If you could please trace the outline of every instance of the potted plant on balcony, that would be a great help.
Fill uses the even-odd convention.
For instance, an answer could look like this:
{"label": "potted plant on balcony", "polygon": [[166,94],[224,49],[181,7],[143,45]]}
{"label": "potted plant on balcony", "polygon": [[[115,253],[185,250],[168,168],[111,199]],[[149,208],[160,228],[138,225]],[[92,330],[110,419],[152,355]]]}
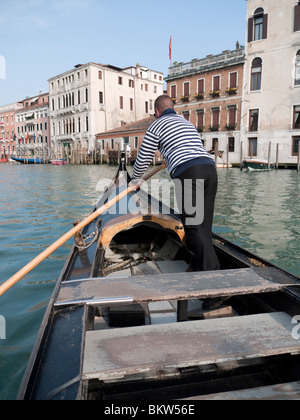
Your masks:
{"label": "potted plant on balcony", "polygon": [[213,97],[217,97],[220,96],[220,91],[216,90],[217,91],[210,91],[210,95]]}
{"label": "potted plant on balcony", "polygon": [[194,97],[195,99],[199,100],[204,99],[204,94],[195,94]]}
{"label": "potted plant on balcony", "polygon": [[237,87],[234,87],[226,89],[226,91],[229,95],[236,94],[237,92]]}
{"label": "potted plant on balcony", "polygon": [[189,102],[190,99],[189,96],[183,96],[180,98],[182,102]]}
{"label": "potted plant on balcony", "polygon": [[218,125],[216,126],[211,126],[209,127],[210,131],[214,132],[215,131],[219,131],[220,126]]}
{"label": "potted plant on balcony", "polygon": [[197,130],[199,133],[203,133],[205,128],[203,125],[202,127],[198,127]]}

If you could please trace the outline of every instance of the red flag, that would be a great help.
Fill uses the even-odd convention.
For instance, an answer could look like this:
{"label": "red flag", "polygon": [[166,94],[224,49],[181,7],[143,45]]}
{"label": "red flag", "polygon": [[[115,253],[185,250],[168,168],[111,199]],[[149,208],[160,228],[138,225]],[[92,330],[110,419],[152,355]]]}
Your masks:
{"label": "red flag", "polygon": [[29,141],[29,133],[27,133],[26,142],[27,145]]}
{"label": "red flag", "polygon": [[169,50],[169,54],[170,64],[170,68],[172,65],[172,33],[170,37]]}

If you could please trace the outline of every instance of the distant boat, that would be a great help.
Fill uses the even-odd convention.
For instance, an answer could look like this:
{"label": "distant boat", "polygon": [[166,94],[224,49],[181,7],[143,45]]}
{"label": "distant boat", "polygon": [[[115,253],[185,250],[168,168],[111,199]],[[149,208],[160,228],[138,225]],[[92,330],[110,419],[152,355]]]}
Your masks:
{"label": "distant boat", "polygon": [[67,165],[67,161],[66,161],[62,159],[53,159],[55,160],[51,160],[50,163],[53,165]]}
{"label": "distant boat", "polygon": [[267,171],[273,169],[275,169],[275,167],[274,163],[268,163],[268,160],[264,159],[256,158],[254,159],[247,159],[243,160],[242,165],[242,169],[244,168],[249,171]]}
{"label": "distant boat", "polygon": [[42,164],[44,163],[43,159],[35,158],[37,159],[32,158],[26,159],[28,158],[20,158],[12,157],[13,160],[19,163],[26,164]]}

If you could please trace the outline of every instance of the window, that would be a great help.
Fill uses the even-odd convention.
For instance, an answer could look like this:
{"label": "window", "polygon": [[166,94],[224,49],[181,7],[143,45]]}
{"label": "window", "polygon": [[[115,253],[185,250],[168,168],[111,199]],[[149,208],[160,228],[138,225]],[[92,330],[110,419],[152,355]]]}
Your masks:
{"label": "window", "polygon": [[204,84],[205,80],[203,79],[199,79],[197,82],[197,94],[200,95],[204,94],[205,88],[205,82]]}
{"label": "window", "polygon": [[81,99],[80,90],[78,90],[78,106],[81,102]]}
{"label": "window", "polygon": [[237,109],[236,105],[231,105],[233,106],[228,106],[228,123],[227,128],[231,130],[237,129],[236,128],[236,119]]}
{"label": "window", "polygon": [[217,130],[219,129],[220,113],[220,108],[218,107],[214,108],[212,108],[211,111],[212,115],[211,116],[211,127],[212,129]]}
{"label": "window", "polygon": [[133,111],[133,98],[130,98],[130,111]]}
{"label": "window", "polygon": [[300,85],[300,49],[297,53],[296,58],[295,75],[295,85]]}
{"label": "window", "polygon": [[103,98],[103,92],[100,91],[99,94],[99,103],[102,104],[104,103]]}
{"label": "window", "polygon": [[173,99],[177,98],[177,85],[172,85],[171,88],[171,98]]}
{"label": "window", "polygon": [[89,99],[88,98],[88,89],[87,87],[85,93],[86,99],[85,97],[86,101],[87,103]]}
{"label": "window", "polygon": [[262,71],[262,62],[261,58],[255,58],[252,63],[251,74],[251,91],[259,90],[261,89]]}
{"label": "window", "polygon": [[119,85],[123,85],[123,78],[121,77],[118,78],[118,83]]}
{"label": "window", "polygon": [[134,88],[134,80],[130,79],[129,80],[129,87]]}
{"label": "window", "polygon": [[257,138],[250,138],[249,141],[249,156],[257,156]]}
{"label": "window", "polygon": [[214,92],[219,91],[220,91],[220,76],[214,76],[213,79],[213,90]]}
{"label": "window", "polygon": [[120,99],[120,109],[123,109],[123,96],[120,96],[119,101]]}
{"label": "window", "polygon": [[233,137],[229,137],[228,140],[228,151],[230,152],[234,152],[235,150],[235,138]]}
{"label": "window", "polygon": [[149,110],[148,102],[146,100],[145,105],[145,113],[148,114]]}
{"label": "window", "polygon": [[98,79],[101,80],[102,80],[102,71],[98,71]]}
{"label": "window", "polygon": [[260,40],[265,39],[267,38],[268,16],[268,14],[265,14],[263,8],[257,8],[254,13],[253,17],[249,18],[248,23],[248,42],[256,41]]}
{"label": "window", "polygon": [[299,151],[300,147],[300,137],[295,137],[294,139],[293,137],[292,150],[292,156],[298,156]]}
{"label": "window", "polygon": [[300,3],[298,0],[298,4],[295,6],[294,23],[294,32],[299,31],[300,29]]}
{"label": "window", "polygon": [[190,84],[189,82],[185,82],[183,86],[183,91],[184,89],[183,96],[185,97],[189,97],[190,95]]}
{"label": "window", "polygon": [[190,120],[190,115],[189,111],[183,111],[182,114],[184,118],[188,121]]}
{"label": "window", "polygon": [[300,129],[300,105],[296,105],[298,106],[294,106],[293,119],[293,129]]}
{"label": "window", "polygon": [[258,124],[259,110],[257,109],[252,109],[254,110],[250,110],[249,123],[249,131],[258,131]]}
{"label": "window", "polygon": [[231,74],[230,72],[229,79],[229,87],[230,89],[238,87],[237,86],[237,72],[232,72]]}
{"label": "window", "polygon": [[196,127],[198,130],[199,131],[203,131],[204,127],[204,109],[200,109],[196,111],[196,117],[197,115],[196,122]]}

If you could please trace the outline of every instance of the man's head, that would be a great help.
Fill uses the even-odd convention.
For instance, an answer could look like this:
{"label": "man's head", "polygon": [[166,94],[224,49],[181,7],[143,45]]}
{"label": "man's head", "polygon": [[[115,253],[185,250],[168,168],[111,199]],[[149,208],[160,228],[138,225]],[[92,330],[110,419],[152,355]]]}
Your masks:
{"label": "man's head", "polygon": [[174,104],[172,99],[167,95],[162,95],[158,97],[155,102],[155,115],[158,119],[166,109],[170,109],[170,108],[174,109]]}

